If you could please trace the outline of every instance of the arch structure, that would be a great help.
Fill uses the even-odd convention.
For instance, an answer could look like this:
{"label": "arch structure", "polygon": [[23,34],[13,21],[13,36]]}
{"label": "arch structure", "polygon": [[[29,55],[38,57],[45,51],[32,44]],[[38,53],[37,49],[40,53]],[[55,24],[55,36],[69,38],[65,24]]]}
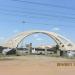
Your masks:
{"label": "arch structure", "polygon": [[75,46],[74,43],[71,42],[71,41],[64,37],[54,32],[43,31],[39,30],[36,30],[32,31],[22,32],[17,35],[14,37],[13,37],[7,41],[1,46],[11,48],[17,48],[17,47],[22,40],[28,36],[33,34],[40,33],[48,35],[48,36],[54,40],[57,44],[58,46],[59,44],[59,49],[62,50],[75,50]]}

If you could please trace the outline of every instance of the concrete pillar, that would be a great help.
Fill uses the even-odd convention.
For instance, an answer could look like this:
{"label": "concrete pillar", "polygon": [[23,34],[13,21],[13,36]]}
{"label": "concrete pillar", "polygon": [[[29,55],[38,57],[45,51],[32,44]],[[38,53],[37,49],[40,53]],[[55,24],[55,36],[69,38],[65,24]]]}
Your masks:
{"label": "concrete pillar", "polygon": [[47,53],[47,48],[45,48],[45,55],[47,55],[48,51]]}
{"label": "concrete pillar", "polygon": [[28,54],[31,54],[31,51],[29,46],[28,50]]}
{"label": "concrete pillar", "polygon": [[28,44],[27,43],[26,47],[28,50],[28,54],[31,54],[32,52],[32,43]]}
{"label": "concrete pillar", "polygon": [[60,56],[60,50],[57,50],[57,55]]}

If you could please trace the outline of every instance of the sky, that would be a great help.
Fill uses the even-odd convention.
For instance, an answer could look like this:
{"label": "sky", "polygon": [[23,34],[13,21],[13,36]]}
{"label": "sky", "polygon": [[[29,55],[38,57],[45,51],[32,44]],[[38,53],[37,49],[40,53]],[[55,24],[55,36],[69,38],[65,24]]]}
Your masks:
{"label": "sky", "polygon": [[[0,0],[0,42],[2,42],[11,37],[14,35],[15,35],[20,32],[26,31],[37,30],[44,30],[52,32],[56,32],[70,39],[74,42],[75,42],[75,33],[74,35],[75,29],[75,0]],[[42,39],[46,40],[48,45],[50,41],[49,40],[47,36],[40,34],[42,35],[38,34],[37,35],[39,36],[35,38],[40,38],[40,42],[41,41],[45,42]],[[34,42],[35,42],[33,38],[32,39],[32,35],[30,39]],[[45,37],[45,38],[42,37],[46,36]]]}

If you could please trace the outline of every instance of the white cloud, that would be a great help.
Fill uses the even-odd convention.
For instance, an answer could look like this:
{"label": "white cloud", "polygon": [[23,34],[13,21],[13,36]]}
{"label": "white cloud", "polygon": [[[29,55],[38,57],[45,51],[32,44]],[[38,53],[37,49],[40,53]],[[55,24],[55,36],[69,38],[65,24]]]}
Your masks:
{"label": "white cloud", "polygon": [[34,37],[39,37],[39,35],[38,34],[34,34]]}
{"label": "white cloud", "polygon": [[51,30],[58,31],[61,29],[59,27],[55,27]]}
{"label": "white cloud", "polygon": [[18,33],[20,31],[16,29],[16,30],[13,31],[13,33]]}
{"label": "white cloud", "polygon": [[39,34],[34,34],[33,37],[38,41],[42,41],[43,39],[39,37]]}
{"label": "white cloud", "polygon": [[4,42],[5,41],[5,37],[0,37],[0,44],[1,46]]}
{"label": "white cloud", "polygon": [[4,40],[5,38],[4,37],[0,37],[0,40]]}
{"label": "white cloud", "polygon": [[36,38],[36,40],[40,41],[44,40],[41,38]]}

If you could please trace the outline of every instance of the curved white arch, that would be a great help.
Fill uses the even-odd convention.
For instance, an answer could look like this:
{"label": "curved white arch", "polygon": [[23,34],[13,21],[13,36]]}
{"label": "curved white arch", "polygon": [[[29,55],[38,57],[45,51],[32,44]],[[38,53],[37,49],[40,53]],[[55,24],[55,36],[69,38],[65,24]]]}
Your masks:
{"label": "curved white arch", "polygon": [[[63,50],[68,50],[69,49],[74,50],[75,48],[71,42],[67,39],[63,38],[62,36],[58,34],[53,32],[44,31],[38,30],[33,31],[23,32],[12,38],[6,42],[3,46],[6,47],[12,48],[16,48],[19,43],[26,37],[30,35],[38,33],[42,33],[47,35],[53,39],[59,46],[60,49]],[[71,45],[72,46],[68,46],[69,42]],[[66,39],[66,44],[65,42]],[[64,46],[64,47],[63,48],[63,46]]]}

